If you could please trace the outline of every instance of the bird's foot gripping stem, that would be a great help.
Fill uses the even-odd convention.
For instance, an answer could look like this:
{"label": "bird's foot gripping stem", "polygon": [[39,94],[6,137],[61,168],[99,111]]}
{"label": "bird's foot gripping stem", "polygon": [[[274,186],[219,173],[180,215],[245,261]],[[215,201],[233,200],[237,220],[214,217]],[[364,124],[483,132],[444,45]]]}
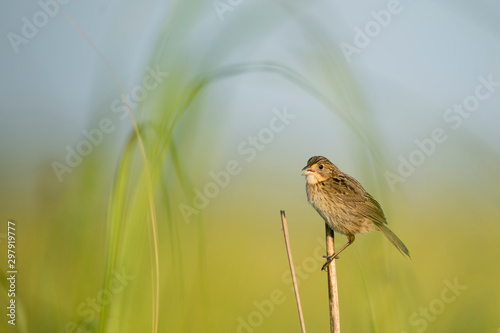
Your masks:
{"label": "bird's foot gripping stem", "polygon": [[338,259],[338,256],[345,248],[353,243],[355,239],[355,236],[353,235],[348,235],[348,242],[337,252],[330,256],[323,256],[328,259],[322,267],[322,270],[326,271],[326,269],[331,262],[335,259]]}
{"label": "bird's foot gripping stem", "polygon": [[327,268],[331,262],[335,259],[339,259],[338,254],[339,253],[336,253],[330,256],[322,256],[327,259],[327,260],[323,266],[322,265],[322,270],[325,271],[327,270]]}

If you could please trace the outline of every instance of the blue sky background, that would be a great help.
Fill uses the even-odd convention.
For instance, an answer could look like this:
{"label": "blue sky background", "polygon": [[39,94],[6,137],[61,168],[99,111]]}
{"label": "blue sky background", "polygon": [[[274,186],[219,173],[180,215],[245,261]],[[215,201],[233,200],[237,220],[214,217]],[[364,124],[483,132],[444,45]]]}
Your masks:
{"label": "blue sky background", "polygon": [[[356,77],[369,108],[376,116],[374,120],[384,137],[384,143],[395,154],[404,153],[417,137],[426,135],[432,128],[442,125],[441,117],[445,110],[471,93],[477,84],[477,77],[491,75],[500,81],[500,44],[498,36],[498,5],[493,0],[479,3],[457,2],[400,1],[400,14],[392,15],[390,25],[384,28],[359,55],[355,53],[348,65]],[[94,51],[62,14],[55,14],[28,44],[21,44],[18,55],[14,52],[6,36],[8,32],[21,33],[22,16],[30,17],[41,9],[34,3],[10,3],[2,10],[1,69],[1,150],[2,156],[9,156],[10,164],[4,158],[2,176],[11,179],[8,174],[16,175],[16,181],[23,181],[45,157],[63,155],[65,144],[78,140],[80,131],[88,127],[92,119],[107,111],[101,107],[120,93]],[[72,1],[62,7],[80,26],[110,63],[125,91],[140,81],[159,36],[162,24],[168,16],[171,5],[156,1],[135,2],[131,1],[85,2]],[[312,16],[333,36],[331,48],[339,51],[341,42],[353,44],[355,26],[361,28],[373,19],[369,11],[386,9],[389,2],[330,4],[317,0],[303,10]],[[283,19],[257,48],[225,53],[223,64],[244,59],[276,59],[300,67],[293,55],[293,48],[308,50],[300,29],[292,19]],[[233,24],[251,5],[245,2],[226,14],[223,22],[208,1],[201,10],[205,11],[198,27],[205,37],[195,36],[187,42],[195,54],[211,46],[206,43],[227,24]],[[500,93],[494,93],[471,118],[466,120],[460,131],[470,131],[487,142],[498,142],[498,132],[495,127],[499,120]],[[283,93],[283,103],[291,106],[301,104],[277,84],[266,92],[276,97]],[[261,77],[245,79],[245,93],[259,85]],[[229,107],[244,113],[238,96],[230,96]],[[236,123],[229,127],[236,132],[249,123]],[[130,125],[122,122],[124,132],[130,131]],[[256,93],[262,96],[262,90],[257,88]]]}

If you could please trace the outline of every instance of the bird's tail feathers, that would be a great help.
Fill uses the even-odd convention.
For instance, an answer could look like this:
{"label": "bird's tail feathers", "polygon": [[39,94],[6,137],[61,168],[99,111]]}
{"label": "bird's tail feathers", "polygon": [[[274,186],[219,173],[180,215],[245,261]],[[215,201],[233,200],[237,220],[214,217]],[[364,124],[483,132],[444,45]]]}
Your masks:
{"label": "bird's tail feathers", "polygon": [[411,259],[409,251],[402,241],[385,225],[383,225],[383,224],[378,226],[380,231],[382,231],[382,232],[391,243],[404,255],[407,255]]}

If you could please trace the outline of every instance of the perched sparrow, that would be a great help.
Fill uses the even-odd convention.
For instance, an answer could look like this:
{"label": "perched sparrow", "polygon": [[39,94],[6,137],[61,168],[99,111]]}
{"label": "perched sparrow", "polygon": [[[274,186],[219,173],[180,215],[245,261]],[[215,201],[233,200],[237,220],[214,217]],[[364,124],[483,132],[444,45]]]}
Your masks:
{"label": "perched sparrow", "polygon": [[386,226],[387,222],[381,207],[377,201],[369,194],[365,190],[357,180],[341,171],[325,157],[315,156],[308,159],[307,166],[302,169],[302,175],[306,176],[306,188],[308,201],[324,219],[328,226],[336,232],[347,235],[348,241],[339,251],[328,257],[322,268],[323,270],[348,246],[354,242],[356,234],[365,233],[375,229],[380,230],[395,247],[402,253],[410,257],[409,251],[400,239]]}

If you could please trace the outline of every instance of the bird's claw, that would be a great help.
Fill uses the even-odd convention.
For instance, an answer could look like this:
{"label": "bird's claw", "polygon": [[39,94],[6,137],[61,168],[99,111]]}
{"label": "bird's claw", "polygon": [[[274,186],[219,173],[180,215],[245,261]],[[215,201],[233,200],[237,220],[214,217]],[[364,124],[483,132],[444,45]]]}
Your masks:
{"label": "bird's claw", "polygon": [[[333,255],[331,256],[324,255],[323,258],[329,259],[333,257]],[[336,255],[335,259],[339,259],[341,257],[337,256]]]}
{"label": "bird's claw", "polygon": [[324,256],[322,257],[327,258],[327,260],[324,265],[323,265],[321,270],[326,271],[329,265],[334,259],[338,259],[339,258],[338,255],[334,255],[336,254],[329,256]]}

